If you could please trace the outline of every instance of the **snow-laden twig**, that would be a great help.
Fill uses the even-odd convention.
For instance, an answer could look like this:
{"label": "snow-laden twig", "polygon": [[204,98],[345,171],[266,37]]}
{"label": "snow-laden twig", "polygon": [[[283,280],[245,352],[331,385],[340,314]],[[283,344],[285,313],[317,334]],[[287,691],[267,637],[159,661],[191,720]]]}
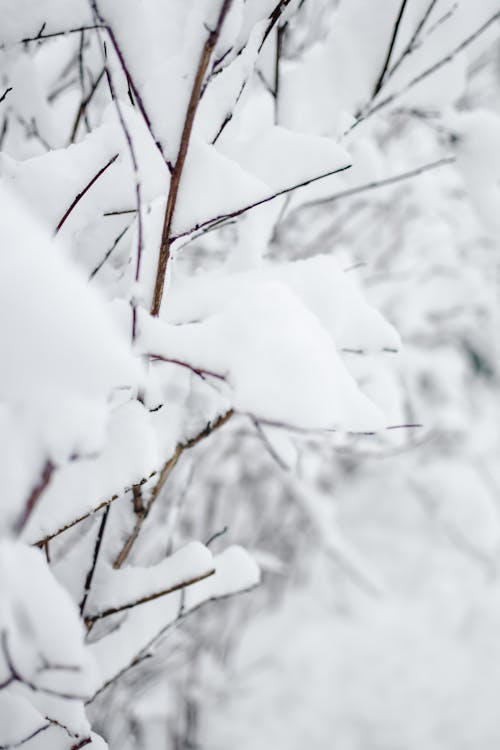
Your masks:
{"label": "snow-laden twig", "polygon": [[87,628],[96,622],[109,616],[114,615],[160,598],[166,596],[179,590],[184,589],[209,577],[215,574],[215,568],[202,574],[178,583],[161,590],[115,607],[111,607],[95,614],[89,615],[84,618]]}

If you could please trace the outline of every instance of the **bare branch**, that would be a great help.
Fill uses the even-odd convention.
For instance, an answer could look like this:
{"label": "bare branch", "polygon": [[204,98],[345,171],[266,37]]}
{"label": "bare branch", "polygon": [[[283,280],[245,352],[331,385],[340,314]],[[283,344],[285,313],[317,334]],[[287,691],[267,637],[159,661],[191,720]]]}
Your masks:
{"label": "bare branch", "polygon": [[407,2],[407,0],[402,0],[397,18],[394,24],[393,30],[385,59],[379,76],[376,82],[372,95],[372,99],[376,97],[383,85],[389,66],[394,46],[395,45],[399,29]]}
{"label": "bare branch", "polygon": [[91,566],[88,572],[85,583],[83,596],[79,606],[80,616],[84,614],[85,607],[92,585],[94,575],[105,530],[110,508],[109,503],[105,508],[102,517],[101,523],[98,530],[95,544]]}
{"label": "bare branch", "polygon": [[7,87],[3,93],[0,97],[0,103],[4,101],[9,93],[9,92],[13,90],[12,87]]}
{"label": "bare branch", "polygon": [[81,119],[85,115],[87,108],[93,97],[100,83],[103,79],[105,75],[105,69],[103,68],[93,84],[88,95],[84,98],[80,104],[75,118],[70,137],[70,143],[74,142]]}
{"label": "bare branch", "polygon": [[155,284],[151,309],[151,315],[157,317],[160,311],[172,239],[171,230],[180,184],[188,149],[193,125],[200,98],[203,83],[210,59],[219,37],[226,16],[233,0],[223,0],[215,28],[210,33],[201,52],[184,121],[179,150],[172,173],[166,206],[159,253]]}
{"label": "bare branch", "polygon": [[353,165],[349,164],[337,169],[322,174],[278,191],[271,195],[228,213],[209,219],[198,224],[186,231],[172,237],[172,241],[188,235],[206,227],[211,227],[226,220],[237,217],[256,207],[264,204],[298,189],[304,187],[338,173],[348,170]]}
{"label": "bare branch", "polygon": [[453,164],[456,158],[452,157],[445,157],[438,160],[390,177],[373,181],[349,188],[326,197],[317,199],[309,202],[300,207],[300,209],[319,206],[331,203],[340,199],[383,187],[407,180],[433,170],[442,166]]}
{"label": "bare branch", "polygon": [[398,90],[377,102],[358,118],[347,132],[349,132],[373,114],[391,104],[401,96],[454,59],[456,55],[460,53],[476,40],[494,23],[500,19],[500,11],[498,11],[446,55],[438,61],[427,68],[408,82],[403,88]]}
{"label": "bare branch", "polygon": [[106,170],[115,162],[119,155],[118,152],[93,176],[80,193],[79,192],[57,224],[54,234],[56,235],[60,230],[76,206],[85,195],[92,187]]}

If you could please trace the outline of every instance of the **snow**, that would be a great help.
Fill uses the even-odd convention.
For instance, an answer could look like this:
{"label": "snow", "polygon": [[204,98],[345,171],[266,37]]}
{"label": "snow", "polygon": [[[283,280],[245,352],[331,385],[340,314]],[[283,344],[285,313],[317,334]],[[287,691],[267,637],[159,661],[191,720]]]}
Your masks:
{"label": "snow", "polygon": [[260,580],[260,572],[257,564],[247,551],[238,545],[233,545],[214,557],[215,567],[215,574],[210,578],[190,586],[185,593],[184,608],[186,612],[199,606],[207,600],[228,596],[257,586]]}
{"label": "snow", "polygon": [[125,385],[135,386],[140,382],[141,370],[129,351],[126,343],[115,330],[102,303],[85,285],[82,279],[63,257],[61,250],[35,220],[28,217],[22,203],[6,187],[0,186],[0,195],[5,211],[0,231],[0,318],[6,322],[0,332],[0,344],[5,364],[0,375],[0,398],[8,403],[18,414],[26,414],[44,446],[48,457],[58,461],[76,453],[92,453],[102,446],[108,413],[107,400],[112,388]]}
{"label": "snow", "polygon": [[[295,294],[285,284],[266,282],[241,292],[237,300],[231,300],[223,310],[200,323],[172,326],[140,318],[140,351],[186,362],[195,367],[215,373],[226,379],[231,386],[233,406],[239,411],[260,419],[302,429],[376,430],[384,425],[382,414],[359,390],[343,364],[331,336]],[[246,342],[242,349],[238,344],[242,341]]]}

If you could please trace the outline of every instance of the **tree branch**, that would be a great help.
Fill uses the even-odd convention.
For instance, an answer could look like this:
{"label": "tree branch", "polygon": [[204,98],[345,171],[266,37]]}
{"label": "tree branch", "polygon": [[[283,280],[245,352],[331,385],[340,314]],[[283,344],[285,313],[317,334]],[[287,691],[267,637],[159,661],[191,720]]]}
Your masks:
{"label": "tree branch", "polygon": [[57,235],[60,230],[78,203],[92,187],[106,170],[115,162],[119,155],[118,152],[93,176],[80,193],[79,192],[57,224],[54,234]]}
{"label": "tree branch", "polygon": [[215,28],[210,33],[201,52],[184,121],[179,150],[172,172],[163,225],[151,311],[152,316],[157,317],[160,311],[172,239],[171,230],[182,175],[187,154],[193,125],[200,98],[203,82],[212,53],[216,45],[226,16],[233,0],[223,0]]}
{"label": "tree branch", "polygon": [[99,527],[96,539],[91,566],[88,572],[85,583],[83,596],[79,608],[81,617],[84,614],[85,606],[90,592],[102,542],[110,508],[110,503],[105,508],[102,516],[101,523]]}
{"label": "tree branch", "polygon": [[407,2],[407,0],[402,0],[397,18],[394,25],[392,34],[385,59],[380,73],[375,85],[372,96],[372,99],[376,97],[383,85],[389,66],[394,46],[395,45],[399,29]]}

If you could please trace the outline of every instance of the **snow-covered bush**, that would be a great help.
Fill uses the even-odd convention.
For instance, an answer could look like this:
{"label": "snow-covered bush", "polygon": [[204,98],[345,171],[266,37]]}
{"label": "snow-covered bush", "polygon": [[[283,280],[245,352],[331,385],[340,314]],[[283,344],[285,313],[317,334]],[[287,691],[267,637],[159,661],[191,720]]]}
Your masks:
{"label": "snow-covered bush", "polygon": [[[394,271],[404,276],[407,260],[396,245],[409,243],[416,257],[434,250],[444,264],[456,264],[456,245],[446,213],[460,207],[459,227],[475,241],[480,220],[493,237],[498,233],[500,119],[493,112],[467,105],[468,66],[497,39],[498,2],[341,0],[73,0],[0,0],[0,203],[0,419],[3,510],[0,525],[0,748],[46,748],[117,747],[191,746],[200,696],[189,695],[185,731],[178,729],[176,688],[189,671],[215,673],[205,665],[221,645],[222,620],[227,616],[233,640],[243,630],[244,600],[207,605],[257,587],[263,570],[281,576],[289,562],[304,557],[311,542],[368,592],[383,592],[385,584],[340,531],[329,495],[332,447],[342,462],[365,437],[368,452],[414,439],[428,402],[400,384],[434,370],[410,338],[421,335],[425,301],[390,297],[416,294],[413,273],[401,288],[363,290],[357,264],[375,255],[377,272],[396,256]],[[351,199],[362,196],[372,214],[381,215],[379,195],[391,196],[384,238],[359,221]],[[175,639],[176,663],[165,684],[165,636]],[[398,204],[401,189],[413,178],[421,182],[408,207]],[[409,335],[410,357],[399,364],[400,337],[390,320]],[[152,697],[136,695],[137,685],[163,685]],[[226,543],[224,507],[230,497],[233,519]],[[481,274],[465,275],[472,291],[483,289]],[[337,206],[344,198],[347,206],[339,238]],[[444,357],[442,372],[455,376],[453,358]],[[190,626],[200,608],[205,630]],[[428,301],[446,294],[439,280]],[[467,356],[484,361],[469,339]]]}

